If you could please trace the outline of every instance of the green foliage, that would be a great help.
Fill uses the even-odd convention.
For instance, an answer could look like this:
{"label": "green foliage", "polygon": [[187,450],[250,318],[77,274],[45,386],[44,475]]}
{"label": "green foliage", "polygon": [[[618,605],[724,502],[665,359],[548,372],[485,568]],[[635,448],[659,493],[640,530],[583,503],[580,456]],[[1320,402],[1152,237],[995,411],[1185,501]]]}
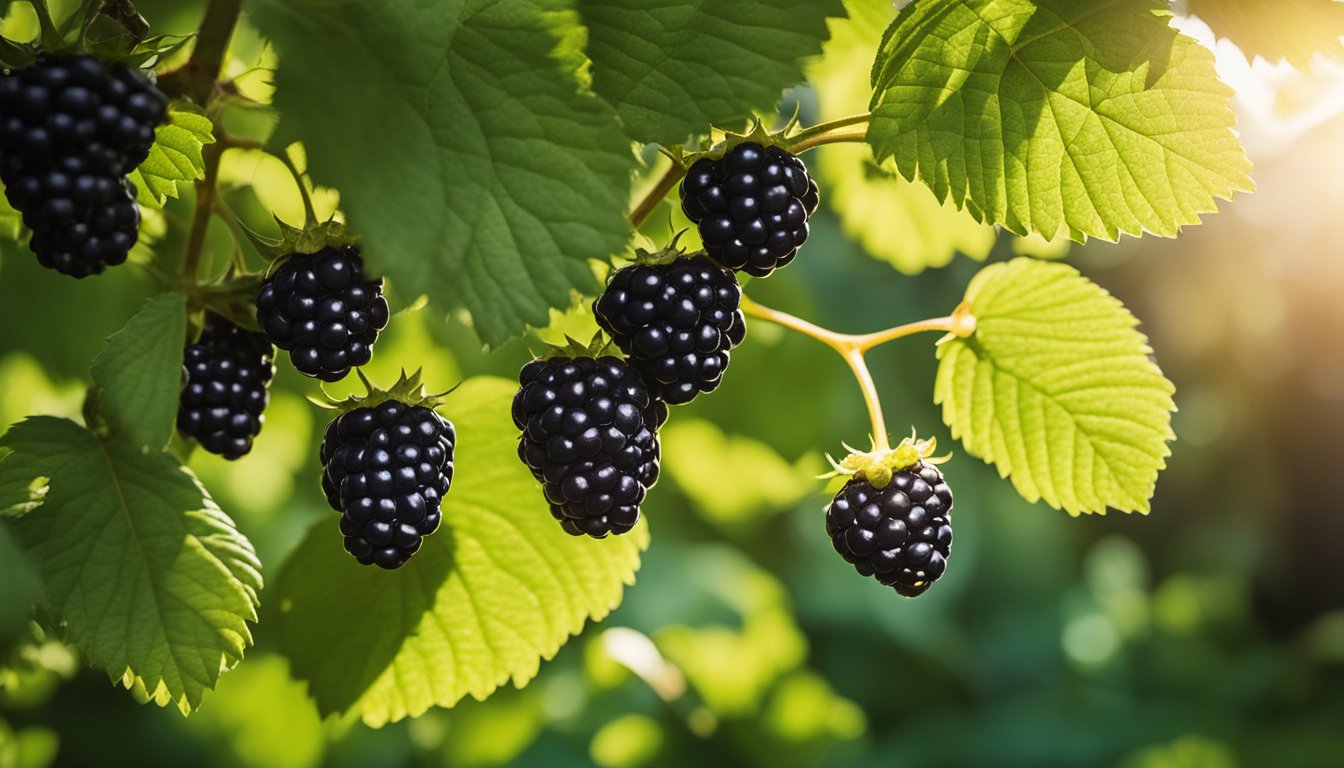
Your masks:
{"label": "green foliage", "polygon": [[185,297],[176,293],[163,293],[156,296],[121,330],[108,339],[108,347],[93,361],[92,375],[97,385],[92,394],[100,419],[113,435],[137,447],[159,451],[168,445],[173,433],[181,384],[184,339],[187,323]]}
{"label": "green foliage", "polygon": [[659,142],[669,146],[706,133],[709,125],[736,127],[749,123],[754,113],[774,110],[784,89],[803,80],[802,58],[819,53],[827,33],[825,17],[845,14],[840,0],[746,2],[742,0],[580,0],[577,7],[588,30],[588,55],[592,60],[593,90],[616,108],[630,137],[642,142]]}
{"label": "green foliage", "polygon": [[[314,180],[339,187],[350,226],[365,240],[364,258],[405,293],[425,293],[440,310],[466,305],[481,339],[495,345],[522,331],[525,324],[545,325],[549,307],[568,307],[571,288],[595,289],[589,259],[605,259],[622,248],[629,231],[624,216],[634,159],[612,107],[581,89],[576,74],[551,55],[567,34],[563,4],[552,0],[484,0],[424,4],[406,0],[345,2],[259,0],[248,7],[253,19],[279,50],[282,59],[276,75],[280,144],[304,140]],[[376,134],[370,136],[369,105],[377,105]]]}
{"label": "green foliage", "polygon": [[1151,360],[1151,347],[1135,327],[1138,322],[1120,302],[1068,265],[1021,258],[984,268],[968,286],[965,299],[978,324],[970,338],[949,340],[940,347],[935,401],[943,406],[943,418],[968,452],[994,464],[1030,502],[1039,499],[1071,513],[1104,513],[1107,507],[1147,513],[1157,474],[1169,453],[1174,387]]}
{"label": "green foliage", "polygon": [[200,180],[204,174],[203,147],[214,142],[212,121],[207,117],[191,110],[190,106],[180,102],[171,105],[167,120],[156,129],[155,142],[146,160],[127,177],[137,188],[137,201],[140,205],[156,209],[163,208],[168,198],[178,198],[178,183]]}
{"label": "green foliage", "polygon": [[12,427],[0,442],[10,452],[0,463],[0,486],[47,477],[49,486],[42,506],[10,524],[12,532],[41,574],[49,606],[65,627],[66,636],[90,663],[144,692],[160,705],[175,703],[185,714],[198,706],[205,690],[213,687],[222,671],[237,663],[251,638],[247,622],[256,620],[261,569],[250,544],[219,509],[191,473],[167,455],[116,439],[104,443],[72,421],[34,416]]}
{"label": "green foliage", "polygon": [[1123,233],[1174,236],[1182,225],[1198,223],[1200,214],[1216,210],[1215,199],[1250,189],[1249,164],[1234,133],[1235,116],[1228,104],[1231,91],[1217,79],[1211,52],[1170,28],[1160,0],[960,0],[953,2],[915,0],[889,28],[873,70],[873,119],[867,136],[879,161],[891,157],[906,179],[920,178],[942,199],[950,199],[979,218],[1019,234],[1117,239]]}
{"label": "green foliage", "polygon": [[[863,244],[865,252],[908,274],[917,274],[926,268],[945,266],[959,252],[980,260],[987,257],[995,241],[995,228],[979,222],[949,201],[940,202],[926,186],[902,179],[892,159],[877,164],[868,148],[861,145],[832,145],[816,150],[815,175],[825,191],[822,203],[839,217],[846,234]],[[813,60],[808,69],[810,82],[816,87],[821,120],[836,119],[866,111],[872,92],[867,80],[855,75],[870,68],[883,34],[896,12],[886,4],[857,0],[847,4],[848,19],[831,21],[831,36],[821,57]]]}
{"label": "green foliage", "polygon": [[306,681],[323,714],[356,711],[368,725],[380,725],[423,713],[432,706],[452,706],[467,694],[482,700],[510,679],[519,687],[536,676],[542,658],[548,659],[590,619],[600,619],[619,603],[624,586],[631,583],[649,532],[643,524],[629,535],[601,541],[567,535],[554,523],[532,477],[516,458],[517,433],[508,416],[516,384],[497,378],[473,378],[453,393],[442,410],[457,427],[456,476],[443,505],[443,525],[397,573],[358,566],[341,548],[334,518],[316,525],[286,564],[278,582],[280,641],[296,675]]}
{"label": "green foliage", "polygon": [[1231,40],[1250,58],[1260,56],[1270,60],[1286,59],[1298,67],[1308,65],[1313,55],[1323,53],[1338,59],[1344,56],[1344,3],[1337,0],[1280,0],[1269,4],[1261,0],[1187,0],[1187,11],[1207,23],[1218,36]]}
{"label": "green foliage", "polygon": [[27,557],[16,545],[5,523],[0,522],[0,650],[7,648],[20,634],[27,622],[32,608],[40,598],[42,586],[40,579]]}

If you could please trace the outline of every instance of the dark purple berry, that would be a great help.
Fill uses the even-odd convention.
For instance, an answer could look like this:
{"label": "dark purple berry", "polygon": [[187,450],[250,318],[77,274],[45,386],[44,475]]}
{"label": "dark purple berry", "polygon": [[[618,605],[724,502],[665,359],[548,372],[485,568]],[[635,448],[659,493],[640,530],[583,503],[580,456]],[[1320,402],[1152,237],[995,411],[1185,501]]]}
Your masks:
{"label": "dark purple berry", "polygon": [[667,404],[651,396],[641,376],[617,356],[536,359],[521,368],[519,389],[512,404],[513,421],[521,431],[518,454],[541,484],[553,516],[568,534],[601,537],[629,532],[640,518],[640,505],[659,476],[659,444],[657,432],[667,417]]}
{"label": "dark purple berry", "polygon": [[322,488],[331,507],[341,513],[339,526],[346,550],[362,564],[396,570],[420,549],[423,537],[433,534],[441,523],[440,502],[450,487],[454,470],[453,458],[456,439],[455,427],[431,408],[390,400],[373,407],[355,407],[329,423],[319,453],[323,465]]}
{"label": "dark purple berry", "polygon": [[817,187],[800,159],[779,147],[766,147],[754,142],[745,142],[728,151],[720,161],[702,157],[691,166],[681,184],[680,193],[683,211],[698,227],[707,252],[725,267],[762,278],[791,262],[809,234],[807,220],[815,210],[819,200]]}
{"label": "dark purple berry", "polygon": [[886,488],[876,489],[865,477],[855,477],[844,486],[827,509],[826,530],[837,552],[861,574],[872,577],[906,597],[919,596],[944,573],[952,541],[950,517],[952,494],[939,469],[934,465],[923,462],[895,474]]}
{"label": "dark purple berry", "polygon": [[195,438],[206,450],[232,460],[248,453],[264,422],[264,410],[269,401],[268,387],[274,375],[273,348],[264,334],[248,331],[219,316],[210,315],[199,341],[184,348],[186,383],[180,397],[177,427],[182,434]]}
{"label": "dark purple berry", "polygon": [[598,324],[609,334],[643,377],[653,396],[673,405],[687,403],[701,392],[710,392],[719,386],[730,359],[730,351],[744,340],[746,326],[740,307],[742,292],[733,274],[704,256],[678,259],[667,265],[638,265],[622,268],[612,276],[603,294],[593,304]]}
{"label": "dark purple berry", "polygon": [[374,344],[389,318],[389,307],[383,295],[382,278],[366,279],[358,249],[353,246],[325,248],[314,254],[293,254],[263,283],[256,300],[259,323],[275,345],[290,352],[291,362],[301,373],[327,381],[341,380],[353,369],[369,362]]}

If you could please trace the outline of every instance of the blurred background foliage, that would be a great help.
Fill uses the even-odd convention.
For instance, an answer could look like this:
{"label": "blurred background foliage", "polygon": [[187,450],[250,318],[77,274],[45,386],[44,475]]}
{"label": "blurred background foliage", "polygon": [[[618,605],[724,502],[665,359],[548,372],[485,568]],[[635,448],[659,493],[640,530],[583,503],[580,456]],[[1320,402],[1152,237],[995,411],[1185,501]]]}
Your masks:
{"label": "blurred background foliage", "polygon": [[[1142,317],[1163,368],[1178,386],[1177,443],[1149,515],[1078,519],[1022,501],[992,469],[962,454],[943,467],[956,492],[956,542],[949,572],[928,595],[910,602],[856,574],[832,552],[822,527],[824,453],[864,439],[867,423],[861,399],[841,360],[812,340],[754,323],[721,390],[677,411],[664,433],[665,477],[646,505],[654,542],[620,610],[564,647],[531,685],[374,731],[354,722],[322,719],[280,654],[264,612],[255,648],[192,718],[136,704],[59,643],[0,615],[9,653],[0,670],[0,768],[64,765],[377,766],[912,766],[1121,766],[1125,768],[1213,768],[1344,765],[1344,516],[1335,473],[1344,457],[1344,266],[1338,235],[1344,199],[1344,66],[1321,57],[1302,69],[1245,57],[1227,41],[1216,44],[1221,73],[1238,91],[1237,109],[1259,189],[1175,241],[1147,239],[1069,247],[1007,238],[939,204],[921,187],[870,184],[888,173],[849,147],[822,150],[823,204],[803,258],[767,283],[748,284],[752,297],[840,330],[867,331],[950,311],[980,264],[1024,252],[1070,259]],[[132,265],[87,282],[64,279],[0,243],[0,426],[36,413],[78,417],[90,358],[158,286],[148,271]],[[251,456],[234,464],[197,451],[190,464],[255,544],[271,575],[314,520],[333,517],[318,491],[315,443],[326,417],[306,401],[315,386],[281,364],[266,425]],[[418,365],[435,386],[485,372],[509,376],[546,340],[591,329],[582,311],[556,316],[555,327],[486,355],[468,326],[410,307],[392,325],[370,370],[377,380]],[[930,337],[881,348],[871,361],[894,432],[913,426],[954,449],[930,400],[935,366]],[[246,225],[272,230],[271,210],[294,222],[302,216],[293,182],[278,161],[259,152],[231,152],[222,171],[225,199]],[[883,16],[856,3],[812,77],[823,86],[787,94],[809,120],[851,110],[844,72],[865,66]],[[273,55],[244,27],[228,68],[249,96],[265,101]],[[172,265],[193,206],[189,189],[149,223],[153,252]],[[200,19],[200,2],[143,0],[136,3],[159,31],[189,33]],[[240,108],[225,115],[237,136],[265,137],[270,117]],[[235,241],[219,222],[210,232],[211,253],[223,265]],[[670,216],[657,214],[645,234],[665,238]],[[1187,20],[1185,29],[1214,45],[1204,25]],[[332,211],[338,196],[320,189],[318,207]]]}

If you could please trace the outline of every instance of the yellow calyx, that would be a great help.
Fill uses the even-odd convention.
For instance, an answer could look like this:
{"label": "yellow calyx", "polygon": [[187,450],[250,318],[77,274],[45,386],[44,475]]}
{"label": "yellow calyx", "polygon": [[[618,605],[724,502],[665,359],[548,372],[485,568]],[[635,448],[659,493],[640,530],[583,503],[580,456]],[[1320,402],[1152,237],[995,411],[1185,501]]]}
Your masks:
{"label": "yellow calyx", "polygon": [[834,468],[832,475],[841,475],[864,478],[875,488],[880,490],[888,485],[895,473],[914,467],[922,462],[936,464],[944,462],[950,458],[950,454],[939,457],[933,457],[936,446],[936,438],[921,440],[913,434],[896,446],[889,449],[861,452],[846,446],[850,453],[838,463],[827,457]]}

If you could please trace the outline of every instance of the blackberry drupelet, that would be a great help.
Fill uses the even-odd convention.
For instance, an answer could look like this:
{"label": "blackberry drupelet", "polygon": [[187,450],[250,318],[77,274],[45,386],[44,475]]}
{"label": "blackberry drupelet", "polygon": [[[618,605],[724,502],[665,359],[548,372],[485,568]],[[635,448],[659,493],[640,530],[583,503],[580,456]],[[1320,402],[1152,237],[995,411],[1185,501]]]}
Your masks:
{"label": "blackberry drupelet", "polygon": [[204,449],[232,460],[247,454],[261,429],[269,396],[268,388],[274,374],[273,349],[264,334],[248,331],[217,315],[210,315],[200,339],[185,348],[184,359],[187,381],[180,397],[177,425],[180,432],[196,439]]}
{"label": "blackberry drupelet", "polygon": [[423,537],[433,534],[441,523],[440,503],[452,484],[456,435],[453,424],[428,407],[389,400],[371,407],[356,407],[329,423],[319,453],[323,465],[322,488],[331,507],[341,513],[340,526],[346,550],[361,563],[396,570],[420,549]]}
{"label": "blackberry drupelet", "polygon": [[667,417],[667,404],[651,396],[639,373],[615,356],[537,359],[524,366],[520,373],[521,386],[512,403],[513,422],[522,432],[517,452],[541,484],[553,515],[567,533],[601,538],[630,531],[640,517],[640,505],[659,476],[659,446],[657,431]]}
{"label": "blackberry drupelet", "polygon": [[78,278],[102,272],[106,267],[122,263],[137,237],[139,218],[134,186],[123,178],[145,160],[154,140],[155,128],[166,117],[168,100],[138,72],[122,65],[107,67],[91,56],[43,56],[26,69],[0,74],[0,180],[5,183],[7,199],[34,233],[29,245],[43,265]]}
{"label": "blackberry drupelet", "polygon": [[325,247],[315,254],[293,254],[264,282],[257,296],[258,321],[276,346],[289,351],[292,364],[303,374],[330,382],[342,379],[353,369],[369,362],[378,334],[388,324],[389,312],[381,278],[366,279],[363,273],[363,263],[356,246]]}
{"label": "blackberry drupelet", "polygon": [[653,396],[673,405],[687,403],[700,393],[717,389],[730,360],[730,350],[742,342],[747,328],[740,307],[742,292],[733,274],[703,256],[677,259],[668,264],[635,265],[622,268],[612,276],[603,294],[593,303],[596,318],[644,378]]}
{"label": "blackberry drupelet", "polygon": [[809,234],[807,221],[818,205],[818,190],[800,159],[779,147],[766,147],[754,142],[744,142],[729,150],[721,160],[702,158],[693,164],[681,184],[680,193],[683,211],[698,227],[707,252],[725,267],[762,278],[791,262]]}
{"label": "blackberry drupelet", "polygon": [[919,596],[944,573],[952,541],[950,517],[952,494],[939,469],[931,464],[921,463],[895,473],[887,487],[878,490],[864,477],[858,476],[848,482],[836,496],[826,513],[826,529],[837,552],[862,575],[871,576],[906,597]]}

